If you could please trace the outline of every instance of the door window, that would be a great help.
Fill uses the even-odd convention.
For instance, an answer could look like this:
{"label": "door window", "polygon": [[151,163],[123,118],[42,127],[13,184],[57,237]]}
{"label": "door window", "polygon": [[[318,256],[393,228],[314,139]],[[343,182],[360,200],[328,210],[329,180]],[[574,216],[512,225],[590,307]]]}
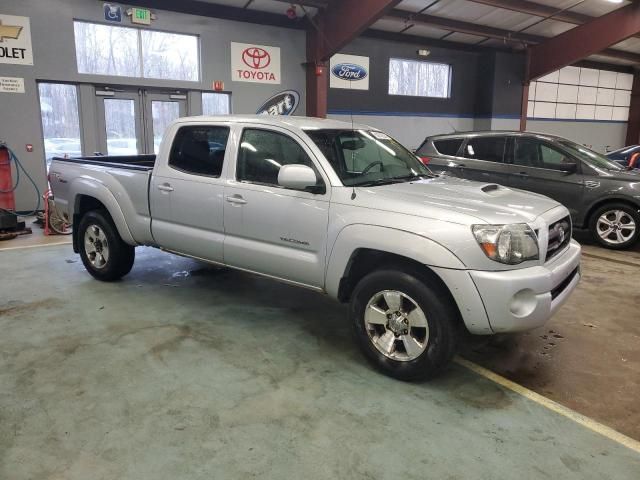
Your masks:
{"label": "door window", "polygon": [[134,155],[138,154],[138,149],[136,131],[136,121],[135,104],[134,100],[124,99],[104,99],[104,105],[107,145],[107,149],[108,155]]}
{"label": "door window", "polygon": [[513,163],[520,166],[558,170],[562,170],[562,166],[572,162],[571,158],[559,150],[537,140],[524,138],[517,138],[514,153]]}
{"label": "door window", "polygon": [[440,154],[452,156],[456,155],[462,143],[463,139],[461,138],[454,138],[450,139],[437,140],[433,142],[436,149]]}
{"label": "door window", "polygon": [[153,136],[154,154],[158,153],[162,137],[167,127],[180,116],[179,107],[179,103],[174,101],[151,101],[152,119],[152,130]]}
{"label": "door window", "polygon": [[278,176],[280,168],[284,165],[293,164],[301,164],[311,167],[317,173],[312,161],[301,146],[291,138],[286,135],[273,131],[254,129],[245,129],[242,136],[238,158],[237,173],[237,180],[254,183],[278,186]]}
{"label": "door window", "polygon": [[464,157],[474,159],[501,163],[503,160],[506,141],[506,137],[489,136],[487,137],[476,137],[469,139],[464,149]]}
{"label": "door window", "polygon": [[169,166],[187,173],[217,177],[221,175],[229,132],[229,127],[201,126],[185,126],[178,129],[169,157]]}

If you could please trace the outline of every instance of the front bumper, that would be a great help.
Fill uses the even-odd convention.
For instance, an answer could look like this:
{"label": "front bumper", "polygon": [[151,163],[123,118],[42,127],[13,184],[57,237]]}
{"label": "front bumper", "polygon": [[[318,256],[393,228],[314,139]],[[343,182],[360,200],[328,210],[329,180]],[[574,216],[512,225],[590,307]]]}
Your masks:
{"label": "front bumper", "polygon": [[581,277],[580,266],[581,246],[572,239],[566,250],[544,265],[514,270],[493,272],[485,271],[469,271],[484,306],[491,329],[494,333],[528,330],[544,325],[565,302],[576,287]]}

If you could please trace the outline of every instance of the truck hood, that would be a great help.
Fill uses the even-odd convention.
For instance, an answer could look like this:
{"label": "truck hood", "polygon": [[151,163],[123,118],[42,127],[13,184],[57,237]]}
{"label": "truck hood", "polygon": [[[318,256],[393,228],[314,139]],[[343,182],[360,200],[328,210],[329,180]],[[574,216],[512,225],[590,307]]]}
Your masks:
{"label": "truck hood", "polygon": [[446,176],[442,176],[430,179],[372,187],[363,187],[358,189],[358,200],[367,207],[432,218],[436,212],[446,220],[457,223],[477,223],[477,219],[490,224],[499,224],[531,222],[543,213],[560,205],[559,203],[547,197],[529,192],[509,188],[495,184],[487,184]]}

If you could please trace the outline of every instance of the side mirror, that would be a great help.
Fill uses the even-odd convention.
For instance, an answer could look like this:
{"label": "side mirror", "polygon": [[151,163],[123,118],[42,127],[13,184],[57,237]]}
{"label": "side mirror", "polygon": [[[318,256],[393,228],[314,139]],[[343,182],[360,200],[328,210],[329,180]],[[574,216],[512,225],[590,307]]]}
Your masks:
{"label": "side mirror", "polygon": [[317,182],[316,174],[313,169],[305,165],[299,164],[289,164],[281,167],[278,176],[278,183],[281,187],[297,190],[304,190],[311,187],[315,187]]}
{"label": "side mirror", "polygon": [[568,173],[568,174],[576,172],[578,167],[577,163],[562,163],[559,168],[562,172]]}

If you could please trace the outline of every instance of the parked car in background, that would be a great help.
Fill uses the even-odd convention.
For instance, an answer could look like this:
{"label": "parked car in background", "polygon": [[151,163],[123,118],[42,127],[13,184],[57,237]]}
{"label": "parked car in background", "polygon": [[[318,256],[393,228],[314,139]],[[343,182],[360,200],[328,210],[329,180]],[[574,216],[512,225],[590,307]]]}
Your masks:
{"label": "parked car in background", "polygon": [[545,195],[557,200],[568,208],[575,228],[589,229],[594,239],[603,246],[613,249],[626,249],[638,241],[640,230],[640,170],[630,171],[602,155],[572,141],[556,136],[543,134],[504,131],[459,133],[428,137],[416,151],[417,155],[436,172],[443,171],[455,176],[475,181],[496,183]]}
{"label": "parked car in background", "polygon": [[432,376],[449,362],[455,352],[459,328],[464,325],[471,333],[482,334],[526,330],[543,325],[567,299],[580,280],[580,247],[571,237],[570,212],[556,201],[525,192],[448,177],[435,177],[412,153],[381,131],[371,127],[330,120],[256,115],[180,118],[166,129],[159,155],[109,156],[54,159],[51,170],[51,185],[59,210],[74,220],[73,245],[89,273],[99,280],[113,281],[127,274],[133,266],[136,245],[149,245],[186,256],[255,273],[325,293],[338,300],[350,303],[350,316],[356,339],[365,356],[376,366],[393,377],[408,379]]}
{"label": "parked car in background", "polygon": [[609,152],[606,155],[609,159],[623,166],[631,169],[636,168],[640,168],[640,163],[638,160],[640,157],[640,145],[630,145],[632,146],[627,146],[620,149]]}

